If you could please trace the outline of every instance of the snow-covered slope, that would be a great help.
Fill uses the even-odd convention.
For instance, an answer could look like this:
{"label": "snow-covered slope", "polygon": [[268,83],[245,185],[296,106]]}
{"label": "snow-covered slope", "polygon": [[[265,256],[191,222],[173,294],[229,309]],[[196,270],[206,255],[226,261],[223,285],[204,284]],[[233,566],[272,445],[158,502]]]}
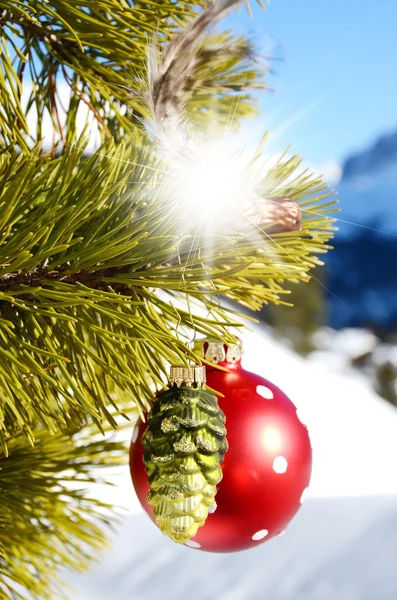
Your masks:
{"label": "snow-covered slope", "polygon": [[286,534],[250,551],[234,554],[208,554],[175,544],[163,536],[145,515],[134,515],[128,519],[116,537],[112,551],[104,556],[100,565],[91,573],[68,579],[76,591],[68,596],[72,600],[209,600],[395,600],[397,596],[397,571],[395,567],[395,549],[397,545],[397,510],[395,498],[387,496],[349,499],[324,499],[308,500],[290,526]]}

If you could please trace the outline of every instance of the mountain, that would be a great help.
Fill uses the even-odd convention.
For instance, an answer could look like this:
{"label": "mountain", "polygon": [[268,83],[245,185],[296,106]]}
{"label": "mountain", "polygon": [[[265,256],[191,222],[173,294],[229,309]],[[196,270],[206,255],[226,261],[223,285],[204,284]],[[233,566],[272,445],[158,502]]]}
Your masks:
{"label": "mountain", "polygon": [[347,158],[344,163],[343,168],[343,180],[347,180],[375,172],[397,161],[397,130],[396,132],[382,136],[368,148]]}
{"label": "mountain", "polygon": [[334,242],[334,250],[327,255],[326,260],[328,275],[328,324],[337,328],[349,326],[371,326],[389,329],[397,327],[397,271],[396,267],[397,247],[397,132],[381,138],[367,149],[346,159],[343,169],[343,177],[337,188],[340,209],[338,227]]}
{"label": "mountain", "polygon": [[335,328],[340,329],[344,327],[369,327],[386,332],[397,328],[397,271],[396,267],[397,247],[397,238],[378,234],[364,230],[358,235],[347,235],[345,231],[343,236],[336,237],[334,244],[334,250],[326,256],[327,272],[327,283],[328,295],[327,300],[328,324]]}
{"label": "mountain", "polygon": [[[348,157],[343,164],[341,183],[336,187],[340,200],[340,236],[354,236],[361,233],[366,228],[376,230],[382,235],[397,234],[397,132],[381,137],[367,149]],[[356,226],[345,222],[348,221],[356,224]]]}

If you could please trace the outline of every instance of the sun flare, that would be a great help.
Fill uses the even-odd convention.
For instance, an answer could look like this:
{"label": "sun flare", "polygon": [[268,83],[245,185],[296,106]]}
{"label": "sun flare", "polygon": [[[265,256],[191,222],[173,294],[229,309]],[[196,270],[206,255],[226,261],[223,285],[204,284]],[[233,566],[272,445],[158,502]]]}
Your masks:
{"label": "sun flare", "polygon": [[245,207],[251,202],[254,192],[251,182],[251,178],[249,159],[241,153],[237,153],[223,144],[219,143],[200,147],[200,152],[195,155],[193,159],[176,165],[178,198],[185,209],[189,219],[193,219],[197,222],[205,222],[211,229],[226,223],[233,224],[240,216]]}

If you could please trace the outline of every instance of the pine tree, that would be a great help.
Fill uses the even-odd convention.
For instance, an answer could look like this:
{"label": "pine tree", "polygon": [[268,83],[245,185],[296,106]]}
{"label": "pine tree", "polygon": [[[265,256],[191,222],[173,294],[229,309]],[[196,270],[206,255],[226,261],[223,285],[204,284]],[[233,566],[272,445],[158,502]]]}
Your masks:
{"label": "pine tree", "polygon": [[[109,434],[151,408],[154,390],[162,388],[168,365],[197,359],[186,342],[199,334],[233,341],[230,325],[241,325],[241,315],[218,302],[220,296],[258,311],[266,303],[282,303],[290,283],[308,280],[332,234],[333,195],[319,177],[300,171],[301,157],[285,154],[263,170],[255,187],[258,200],[279,206],[280,197],[298,202],[304,218],[300,230],[265,229],[254,213],[251,228],[234,221],[232,229],[208,232],[192,218],[175,186],[169,156],[188,131],[196,147],[212,133],[240,125],[244,118],[258,113],[252,90],[265,88],[264,73],[247,38],[207,29],[240,0],[220,0],[215,6],[205,0],[73,0],[2,0],[0,11],[0,307],[0,597],[53,599],[62,589],[57,568],[84,568],[93,551],[105,544],[103,531],[117,511],[90,496],[97,468],[126,462],[127,448]],[[90,131],[96,132],[102,142],[94,151],[88,150]],[[88,126],[81,135],[80,121],[84,112]],[[252,159],[251,165],[260,165],[260,150]],[[184,134],[176,143],[176,128]],[[160,59],[162,48],[172,48]],[[48,123],[52,133],[48,143]]]}

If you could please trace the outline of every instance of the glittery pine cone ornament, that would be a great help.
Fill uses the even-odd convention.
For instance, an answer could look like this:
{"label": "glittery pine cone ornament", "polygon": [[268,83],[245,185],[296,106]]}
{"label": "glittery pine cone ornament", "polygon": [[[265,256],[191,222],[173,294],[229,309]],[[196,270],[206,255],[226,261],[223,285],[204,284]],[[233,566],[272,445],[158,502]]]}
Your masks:
{"label": "glittery pine cone ornament", "polygon": [[218,405],[216,396],[204,389],[205,379],[205,367],[195,365],[190,367],[181,366],[171,367],[170,388],[160,392],[148,417],[148,426],[142,437],[142,444],[144,448],[144,459],[149,485],[148,503],[153,506],[156,521],[163,533],[176,542],[184,543],[196,534],[198,529],[205,523],[209,510],[215,504],[216,487],[222,478],[221,464],[227,449],[225,422],[224,414]]}

